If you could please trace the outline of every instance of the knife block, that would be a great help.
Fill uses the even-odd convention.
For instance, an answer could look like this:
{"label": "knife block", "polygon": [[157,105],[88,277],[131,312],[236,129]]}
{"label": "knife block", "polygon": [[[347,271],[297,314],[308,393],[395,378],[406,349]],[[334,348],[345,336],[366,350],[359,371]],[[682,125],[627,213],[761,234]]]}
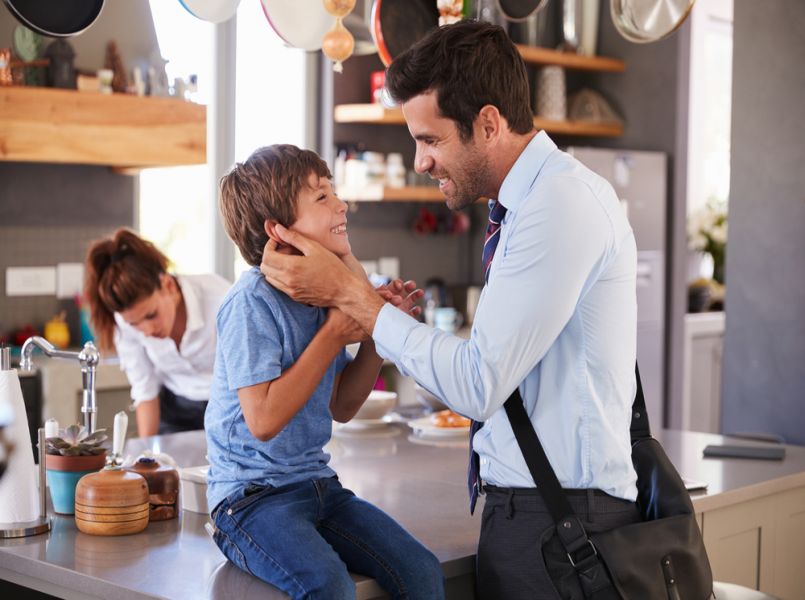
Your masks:
{"label": "knife block", "polygon": [[75,519],[78,529],[86,534],[111,536],[138,533],[147,527],[149,520],[149,506],[148,487],[145,479],[141,475],[113,467],[108,467],[98,472],[86,475],[79,480],[75,494]]}

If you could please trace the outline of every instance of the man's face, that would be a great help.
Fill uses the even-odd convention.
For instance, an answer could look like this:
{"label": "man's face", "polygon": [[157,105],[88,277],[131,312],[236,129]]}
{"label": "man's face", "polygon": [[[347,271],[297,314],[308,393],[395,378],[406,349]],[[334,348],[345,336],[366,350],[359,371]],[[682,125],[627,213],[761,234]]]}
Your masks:
{"label": "man's face", "polygon": [[437,92],[431,91],[414,97],[402,105],[402,110],[410,132],[416,143],[415,170],[419,173],[428,173],[432,179],[438,179],[440,191],[444,194],[447,206],[453,210],[458,210],[472,204],[485,194],[491,178],[491,170],[483,148],[477,141],[478,134],[473,132],[473,138],[467,142],[462,141],[455,122],[438,114]]}
{"label": "man's face", "polygon": [[340,257],[347,255],[351,252],[347,229],[346,204],[336,196],[331,183],[327,178],[311,173],[308,179],[307,185],[302,187],[297,200],[296,211],[296,220],[290,228],[320,243],[327,249]]}
{"label": "man's face", "polygon": [[160,277],[161,287],[148,296],[140,300],[128,308],[120,312],[121,317],[130,325],[148,337],[165,338],[171,335],[176,317],[177,298],[175,294],[178,290],[174,279],[170,275],[164,274]]}

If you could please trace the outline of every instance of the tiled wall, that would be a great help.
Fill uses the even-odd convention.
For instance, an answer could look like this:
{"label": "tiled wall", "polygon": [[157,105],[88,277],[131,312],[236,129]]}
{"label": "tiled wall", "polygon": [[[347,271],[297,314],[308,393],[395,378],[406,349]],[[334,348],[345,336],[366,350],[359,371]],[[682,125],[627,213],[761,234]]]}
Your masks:
{"label": "tiled wall", "polygon": [[60,301],[54,296],[33,296],[7,297],[5,288],[7,267],[52,266],[67,262],[83,262],[90,242],[109,233],[119,226],[131,226],[134,221],[135,178],[114,174],[109,168],[69,165],[10,163],[0,163],[0,336],[29,323],[38,328],[60,310]]}

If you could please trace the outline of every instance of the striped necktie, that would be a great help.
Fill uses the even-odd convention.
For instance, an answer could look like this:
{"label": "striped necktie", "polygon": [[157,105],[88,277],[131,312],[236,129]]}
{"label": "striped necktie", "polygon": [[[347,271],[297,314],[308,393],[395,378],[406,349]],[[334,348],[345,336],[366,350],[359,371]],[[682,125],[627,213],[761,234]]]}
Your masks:
{"label": "striped necktie", "polygon": [[482,257],[482,261],[484,269],[484,278],[485,284],[488,280],[490,267],[500,236],[500,229],[503,218],[507,211],[506,207],[496,200],[492,200],[490,207],[489,218],[486,230]]}
{"label": "striped necktie", "polygon": [[[490,206],[489,221],[487,226],[482,257],[485,283],[487,282],[491,263],[500,237],[500,229],[502,221],[507,209],[495,199]],[[470,499],[470,512],[473,513],[480,490],[480,458],[473,448],[473,439],[476,432],[483,426],[483,422],[473,421],[470,428],[469,449],[468,482],[468,487]]]}

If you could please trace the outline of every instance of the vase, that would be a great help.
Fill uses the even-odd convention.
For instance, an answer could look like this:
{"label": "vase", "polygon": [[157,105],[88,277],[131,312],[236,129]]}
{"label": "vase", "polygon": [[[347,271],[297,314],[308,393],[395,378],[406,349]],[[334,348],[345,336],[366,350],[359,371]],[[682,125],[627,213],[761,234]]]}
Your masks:
{"label": "vase", "polygon": [[106,453],[102,454],[86,456],[67,456],[47,454],[46,461],[47,479],[54,511],[60,514],[70,515],[74,514],[75,490],[78,482],[84,475],[98,471],[105,465]]}

